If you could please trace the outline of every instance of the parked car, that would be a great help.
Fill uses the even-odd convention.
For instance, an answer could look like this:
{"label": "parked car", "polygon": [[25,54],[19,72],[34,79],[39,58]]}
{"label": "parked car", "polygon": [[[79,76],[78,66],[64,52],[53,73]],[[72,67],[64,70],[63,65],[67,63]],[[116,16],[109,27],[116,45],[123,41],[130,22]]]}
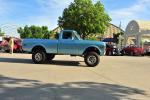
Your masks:
{"label": "parked car", "polygon": [[79,56],[84,57],[84,60],[87,65],[91,67],[97,66],[98,65],[100,61],[99,56],[100,56],[104,55],[106,47],[106,44],[103,42],[98,41],[94,41],[82,40],[79,35],[78,35],[76,31],[70,30],[64,30],[57,34],[56,35],[56,40],[42,39],[23,39],[23,50],[26,52],[32,53],[32,59],[34,63],[38,64],[45,63],[45,61],[52,61],[53,58],[54,60],[55,55],[64,55]]}
{"label": "parked car", "polygon": [[[13,51],[16,52],[22,52],[22,46],[21,39],[17,38],[13,38],[14,40],[14,44]],[[0,45],[2,49],[6,52],[10,52],[9,42],[10,38],[8,37],[4,38],[4,39],[1,43]]]}
{"label": "parked car", "polygon": [[117,46],[109,44],[106,44],[106,55],[109,56],[116,56],[120,55],[120,52],[118,48],[117,47]]}
{"label": "parked car", "polygon": [[136,56],[144,55],[144,49],[141,47],[139,47],[135,45],[129,45],[131,46],[127,46],[122,49],[121,52],[122,55],[128,55],[133,56],[138,55]]}
{"label": "parked car", "polygon": [[150,42],[145,42],[143,48],[144,46],[145,55],[150,55]]}

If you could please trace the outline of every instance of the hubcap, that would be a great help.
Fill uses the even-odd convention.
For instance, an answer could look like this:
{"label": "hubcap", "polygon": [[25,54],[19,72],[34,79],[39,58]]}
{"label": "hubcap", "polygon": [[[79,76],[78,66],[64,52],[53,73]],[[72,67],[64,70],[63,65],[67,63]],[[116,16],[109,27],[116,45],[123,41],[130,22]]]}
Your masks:
{"label": "hubcap", "polygon": [[35,53],[35,60],[39,62],[40,61],[42,60],[42,54],[41,53],[37,53],[36,55]]}
{"label": "hubcap", "polygon": [[96,63],[97,59],[96,57],[92,55],[93,56],[89,56],[87,60],[88,62],[88,63],[92,64]]}

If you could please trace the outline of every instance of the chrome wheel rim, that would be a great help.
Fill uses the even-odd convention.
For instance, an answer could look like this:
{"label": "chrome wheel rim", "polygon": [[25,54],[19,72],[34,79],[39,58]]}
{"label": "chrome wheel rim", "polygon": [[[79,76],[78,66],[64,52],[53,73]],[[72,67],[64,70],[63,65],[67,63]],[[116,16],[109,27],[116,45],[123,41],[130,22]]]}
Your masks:
{"label": "chrome wheel rim", "polygon": [[87,60],[89,64],[93,64],[96,63],[97,59],[96,57],[92,55],[93,56],[89,56]]}
{"label": "chrome wheel rim", "polygon": [[36,55],[35,53],[35,60],[39,62],[40,61],[42,60],[42,54],[41,53],[37,53]]}

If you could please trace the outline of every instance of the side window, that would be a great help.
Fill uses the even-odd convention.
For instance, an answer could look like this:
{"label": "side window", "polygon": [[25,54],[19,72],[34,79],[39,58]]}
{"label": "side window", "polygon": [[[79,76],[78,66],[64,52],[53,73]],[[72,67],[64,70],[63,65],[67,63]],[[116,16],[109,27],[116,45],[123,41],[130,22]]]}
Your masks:
{"label": "side window", "polygon": [[55,39],[58,40],[59,38],[59,33],[56,33],[55,35]]}
{"label": "side window", "polygon": [[63,39],[72,39],[72,32],[63,32],[62,40]]}

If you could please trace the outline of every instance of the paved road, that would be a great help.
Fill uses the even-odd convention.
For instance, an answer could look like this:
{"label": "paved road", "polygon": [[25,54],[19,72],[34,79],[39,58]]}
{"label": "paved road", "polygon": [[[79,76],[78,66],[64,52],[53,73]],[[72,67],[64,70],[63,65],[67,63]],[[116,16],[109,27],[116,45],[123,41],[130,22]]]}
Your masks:
{"label": "paved road", "polygon": [[62,56],[56,56],[53,62],[47,64],[37,65],[32,63],[31,59],[31,55],[27,54],[12,54],[14,55],[0,53],[0,100],[150,100],[150,57],[105,57],[101,57],[101,64],[94,68],[87,67],[84,63],[82,58],[78,57]]}

